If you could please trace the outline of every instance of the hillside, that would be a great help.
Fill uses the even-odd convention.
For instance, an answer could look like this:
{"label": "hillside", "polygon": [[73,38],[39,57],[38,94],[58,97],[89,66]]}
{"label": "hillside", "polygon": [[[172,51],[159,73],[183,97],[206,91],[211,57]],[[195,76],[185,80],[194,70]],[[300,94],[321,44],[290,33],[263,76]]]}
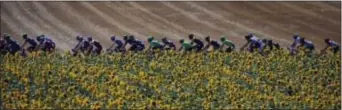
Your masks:
{"label": "hillside", "polygon": [[263,38],[270,38],[284,46],[289,45],[293,34],[298,33],[308,39],[313,41],[320,50],[324,44],[322,38],[330,38],[336,41],[340,41],[341,29],[341,9],[340,2],[1,2],[1,34],[8,33],[17,38],[23,33],[27,33],[32,36],[43,34],[50,36],[56,41],[58,49],[66,51],[75,45],[75,35],[89,36],[93,36],[100,41],[107,47],[110,45],[109,36],[113,35],[124,36],[122,35],[132,34],[143,40],[149,35],[153,35],[157,37],[166,36],[173,40],[177,40],[188,35],[189,33],[193,33],[201,38],[209,35],[215,38],[223,35],[227,36],[240,47],[244,42],[243,36],[250,32],[255,33]]}

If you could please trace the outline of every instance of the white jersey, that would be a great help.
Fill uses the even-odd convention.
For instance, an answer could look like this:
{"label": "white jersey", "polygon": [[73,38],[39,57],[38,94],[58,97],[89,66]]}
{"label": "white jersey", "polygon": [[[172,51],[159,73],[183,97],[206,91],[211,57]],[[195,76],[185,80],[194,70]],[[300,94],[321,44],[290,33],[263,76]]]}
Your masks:
{"label": "white jersey", "polygon": [[331,40],[330,39],[328,45],[332,47],[339,47],[341,46],[337,43]]}
{"label": "white jersey", "polygon": [[311,41],[305,40],[304,42],[304,46],[307,48],[311,48],[315,46],[314,45]]}
{"label": "white jersey", "polygon": [[294,40],[294,41],[292,45],[291,44],[291,48],[293,48],[299,45],[300,43],[300,39],[302,38],[298,37],[295,39]]}
{"label": "white jersey", "polygon": [[255,37],[257,36],[252,36],[250,39],[251,42],[253,43],[257,43],[259,39],[260,38]]}
{"label": "white jersey", "polygon": [[257,42],[259,43],[259,47],[258,48],[259,52],[262,52],[266,45],[263,41],[262,43],[262,40],[258,40]]}
{"label": "white jersey", "polygon": [[300,39],[302,38],[298,37],[297,37],[294,42],[296,43],[294,44],[299,44],[300,43]]}

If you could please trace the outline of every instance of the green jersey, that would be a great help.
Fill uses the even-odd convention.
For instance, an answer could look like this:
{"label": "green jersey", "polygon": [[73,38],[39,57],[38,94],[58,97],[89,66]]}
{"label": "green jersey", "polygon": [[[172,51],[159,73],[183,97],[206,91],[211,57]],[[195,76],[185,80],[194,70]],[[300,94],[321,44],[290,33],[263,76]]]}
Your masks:
{"label": "green jersey", "polygon": [[185,41],[182,43],[183,48],[186,50],[190,49],[192,46],[189,42]]}
{"label": "green jersey", "polygon": [[158,41],[154,40],[150,42],[151,47],[158,47],[162,46]]}
{"label": "green jersey", "polygon": [[229,46],[235,48],[235,46],[231,41],[227,40],[226,39],[223,43],[223,45]]}

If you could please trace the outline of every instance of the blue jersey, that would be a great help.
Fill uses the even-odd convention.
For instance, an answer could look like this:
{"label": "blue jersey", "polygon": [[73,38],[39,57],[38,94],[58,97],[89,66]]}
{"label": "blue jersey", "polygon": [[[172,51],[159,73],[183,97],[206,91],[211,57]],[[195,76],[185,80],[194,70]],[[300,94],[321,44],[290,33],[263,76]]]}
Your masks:
{"label": "blue jersey", "polygon": [[259,40],[260,39],[254,36],[252,36],[249,40],[248,42],[254,43],[252,44],[258,43]]}
{"label": "blue jersey", "polygon": [[38,45],[36,41],[34,39],[28,38],[24,41],[27,42],[32,46],[37,46]]}
{"label": "blue jersey", "polygon": [[120,40],[115,40],[115,44],[119,47],[123,46],[125,44]]}
{"label": "blue jersey", "polygon": [[140,49],[138,50],[143,50],[145,47],[144,42],[139,40],[135,40],[134,42],[134,46],[135,45]]}
{"label": "blue jersey", "polygon": [[210,40],[210,45],[211,45],[215,48],[219,48],[220,46],[220,44],[216,41],[212,40],[211,42]]}
{"label": "blue jersey", "polygon": [[50,39],[46,37],[43,37],[42,40],[39,41],[40,44],[51,43],[52,43],[54,42]]}
{"label": "blue jersey", "polygon": [[133,45],[134,44],[136,40],[132,39],[128,39],[127,41],[126,39],[126,43],[129,43],[127,44]]}
{"label": "blue jersey", "polygon": [[164,42],[164,44],[169,46],[170,47],[175,47],[175,45],[172,41],[166,40],[168,41]]}
{"label": "blue jersey", "polygon": [[82,37],[79,37],[78,36],[77,41],[81,42],[86,38]]}
{"label": "blue jersey", "polygon": [[16,41],[12,40],[8,40],[6,41],[7,43],[7,47],[11,49],[20,49],[20,46]]}
{"label": "blue jersey", "polygon": [[5,40],[1,40],[0,38],[0,50],[4,48],[6,43]]}
{"label": "blue jersey", "polygon": [[138,45],[144,45],[143,41],[139,40],[135,40],[134,43]]}
{"label": "blue jersey", "polygon": [[101,48],[102,50],[102,45],[99,43],[101,42],[95,41],[93,43],[96,48]]}
{"label": "blue jersey", "polygon": [[42,44],[46,41],[43,39],[39,41],[39,44]]}
{"label": "blue jersey", "polygon": [[82,47],[85,48],[89,47],[91,45],[89,41],[85,40],[83,40],[82,45],[83,43]]}
{"label": "blue jersey", "polygon": [[195,43],[197,44],[195,45],[199,45],[203,46],[203,42],[200,40],[195,38],[191,44],[194,42]]}

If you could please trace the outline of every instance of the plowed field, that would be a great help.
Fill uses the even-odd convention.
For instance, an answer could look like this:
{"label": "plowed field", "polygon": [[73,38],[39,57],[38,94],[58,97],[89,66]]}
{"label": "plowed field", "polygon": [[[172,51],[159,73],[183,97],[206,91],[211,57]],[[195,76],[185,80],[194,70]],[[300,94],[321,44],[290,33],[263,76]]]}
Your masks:
{"label": "plowed field", "polygon": [[51,37],[57,44],[58,49],[63,50],[68,50],[76,44],[75,36],[79,35],[84,36],[93,36],[98,40],[106,47],[110,46],[109,36],[114,35],[121,36],[131,34],[145,40],[148,35],[152,35],[157,37],[166,36],[177,41],[181,38],[185,38],[189,33],[193,33],[198,37],[203,38],[208,35],[216,39],[223,35],[227,36],[240,47],[244,42],[243,36],[249,33],[254,33],[258,35],[262,38],[270,38],[279,43],[284,47],[288,45],[292,42],[292,35],[297,33],[314,42],[317,48],[320,49],[324,46],[323,38],[330,38],[339,42],[341,33],[341,2],[1,2],[1,34],[8,33],[23,43],[20,36],[24,33],[34,36],[44,34]]}

